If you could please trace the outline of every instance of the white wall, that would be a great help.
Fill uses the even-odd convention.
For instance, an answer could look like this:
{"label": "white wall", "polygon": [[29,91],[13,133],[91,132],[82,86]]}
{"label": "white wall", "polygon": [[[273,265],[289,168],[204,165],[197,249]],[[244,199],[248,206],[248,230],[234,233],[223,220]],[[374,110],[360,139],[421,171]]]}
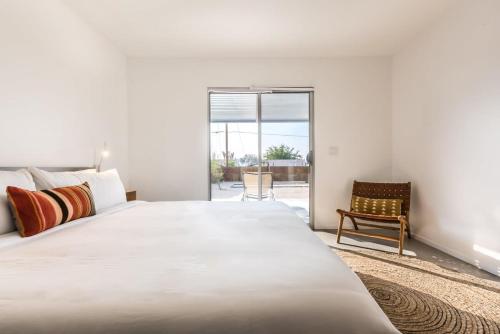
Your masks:
{"label": "white wall", "polygon": [[33,1],[25,0],[1,0],[0,8],[0,166],[7,167],[32,165],[45,166],[88,166],[94,163],[95,150],[101,148],[105,140],[112,154],[104,167],[117,167],[126,181],[128,162],[126,75],[126,58],[101,36],[92,30],[58,0]]}
{"label": "white wall", "polygon": [[[334,227],[338,224],[335,209],[339,207],[348,207],[349,195],[353,178],[369,180],[388,180],[391,175],[391,67],[390,58],[366,58],[314,59],[310,60],[294,59],[159,60],[129,59],[129,143],[131,186],[137,189],[142,199],[151,200],[187,200],[208,198],[208,134],[207,87],[275,86],[315,86],[316,200],[316,223],[318,228]],[[335,156],[328,155],[329,146],[337,146],[340,152]]]}
{"label": "white wall", "polygon": [[412,222],[416,236],[432,245],[498,275],[500,274],[500,50],[500,2],[496,0],[469,1],[461,2],[432,28],[422,34],[394,57],[393,74],[393,174],[396,179],[411,179],[414,183],[414,194]]}
{"label": "white wall", "polygon": [[[0,8],[0,166],[88,166],[94,163],[96,150],[106,141],[112,154],[104,167],[117,167],[126,183],[130,171],[131,185],[138,190],[142,199],[157,200],[208,199],[207,138],[207,86],[315,86],[316,199],[316,228],[336,227],[336,207],[347,207],[352,179],[383,180],[392,179],[413,181],[412,225],[417,238],[498,275],[500,271],[500,158],[498,154],[500,139],[500,4],[497,0],[461,1],[441,20],[410,43],[393,58],[392,67],[390,58],[282,59],[155,60],[130,59],[128,65],[128,115],[127,110],[127,62],[124,56],[104,38],[89,27],[60,1],[1,0]],[[328,155],[330,145],[338,148],[338,155]]]}

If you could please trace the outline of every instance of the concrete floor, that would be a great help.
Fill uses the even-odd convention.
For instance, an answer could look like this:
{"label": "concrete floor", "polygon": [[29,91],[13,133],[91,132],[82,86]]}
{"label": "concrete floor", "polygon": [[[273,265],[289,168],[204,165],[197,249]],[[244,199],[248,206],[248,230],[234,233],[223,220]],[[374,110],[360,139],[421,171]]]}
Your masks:
{"label": "concrete floor", "polygon": [[[409,239],[405,238],[404,255],[417,258],[426,261],[431,262],[446,269],[475,276],[476,277],[493,281],[500,282],[500,277],[494,275],[449,255],[443,252],[414,239]],[[398,249],[396,243],[388,241],[368,238],[359,236],[347,235],[342,235],[340,244],[336,244],[336,230],[319,230],[315,232],[321,240],[322,240],[332,249],[357,250],[361,249],[378,250],[384,252],[397,253]],[[382,230],[377,230],[377,233],[386,234],[390,234],[392,231]]]}
{"label": "concrete floor", "polygon": [[[300,217],[307,223],[309,222],[309,186],[307,183],[299,181],[275,181],[273,191],[276,200],[284,203],[290,207]],[[244,190],[242,182],[231,182],[225,181],[218,184],[212,184],[211,187],[212,201],[241,201]],[[262,200],[269,201],[269,197]],[[249,201],[256,201],[253,199],[249,199]]]}
{"label": "concrete floor", "polygon": [[[298,202],[303,203],[304,206],[308,206],[309,202],[309,186],[307,183],[298,181],[273,181],[274,187],[273,191],[276,199],[289,200],[295,200]],[[219,184],[211,184],[212,194],[212,200],[240,201],[244,190],[243,185],[241,181],[235,182],[224,181]]]}

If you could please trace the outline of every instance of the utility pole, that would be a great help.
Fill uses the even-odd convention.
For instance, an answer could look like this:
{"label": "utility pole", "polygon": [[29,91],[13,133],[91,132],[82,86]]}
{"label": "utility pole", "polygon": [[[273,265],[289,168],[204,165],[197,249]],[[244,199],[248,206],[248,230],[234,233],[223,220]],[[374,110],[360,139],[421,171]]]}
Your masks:
{"label": "utility pole", "polygon": [[229,158],[228,141],[228,124],[226,121],[225,126],[225,166],[228,167],[229,167]]}

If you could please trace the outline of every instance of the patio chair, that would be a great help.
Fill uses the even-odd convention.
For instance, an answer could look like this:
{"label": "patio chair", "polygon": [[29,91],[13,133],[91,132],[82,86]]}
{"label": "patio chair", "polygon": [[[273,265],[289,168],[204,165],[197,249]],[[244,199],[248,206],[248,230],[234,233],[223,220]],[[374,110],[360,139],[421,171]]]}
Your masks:
{"label": "patio chair", "polygon": [[[244,192],[241,200],[245,201],[248,199],[259,199],[259,172],[242,172],[242,177]],[[263,199],[268,198],[275,201],[273,190],[273,181],[272,172],[261,172],[262,183],[262,187],[261,198]]]}
{"label": "patio chair", "polygon": [[[411,191],[411,183],[375,183],[354,181],[353,186],[350,212],[337,208],[337,212],[340,216],[339,225],[337,233],[337,243],[339,243],[342,234],[351,234],[399,242],[399,255],[402,255],[403,251],[405,231],[407,232],[409,240],[411,237],[409,218]],[[361,231],[357,226],[363,226],[393,230],[399,230],[399,238],[373,233],[368,233],[369,229]],[[347,229],[343,228],[344,217],[348,217],[354,225],[354,229]],[[400,224],[398,227],[361,222],[356,221],[356,218],[377,223]]]}

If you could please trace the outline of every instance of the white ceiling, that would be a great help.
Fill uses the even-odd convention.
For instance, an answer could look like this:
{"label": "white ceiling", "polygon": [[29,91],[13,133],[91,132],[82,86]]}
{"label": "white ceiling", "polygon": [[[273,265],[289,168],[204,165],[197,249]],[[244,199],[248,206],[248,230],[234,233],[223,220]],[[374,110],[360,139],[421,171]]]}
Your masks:
{"label": "white ceiling", "polygon": [[91,25],[105,35],[129,56],[148,57],[316,57],[392,55],[404,43],[441,15],[456,0],[245,0],[63,0]]}

